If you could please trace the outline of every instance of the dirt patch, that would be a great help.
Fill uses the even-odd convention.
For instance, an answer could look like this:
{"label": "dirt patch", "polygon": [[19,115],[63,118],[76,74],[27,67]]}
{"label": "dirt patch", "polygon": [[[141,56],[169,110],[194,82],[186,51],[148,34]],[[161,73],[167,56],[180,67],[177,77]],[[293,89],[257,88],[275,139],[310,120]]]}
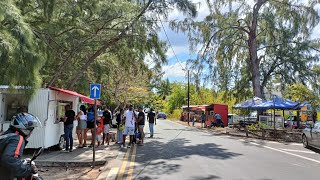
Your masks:
{"label": "dirt patch", "polygon": [[72,167],[68,168],[58,167],[43,167],[39,170],[44,172],[39,172],[39,174],[45,179],[64,180],[91,180],[95,179],[99,176],[101,165],[100,167],[96,167],[93,169],[89,167]]}

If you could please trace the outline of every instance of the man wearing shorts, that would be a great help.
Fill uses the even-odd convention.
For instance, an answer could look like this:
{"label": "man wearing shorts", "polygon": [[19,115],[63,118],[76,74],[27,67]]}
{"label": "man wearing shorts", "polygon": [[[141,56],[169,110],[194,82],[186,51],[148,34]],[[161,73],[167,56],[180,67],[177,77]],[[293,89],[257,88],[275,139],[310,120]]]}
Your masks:
{"label": "man wearing shorts", "polygon": [[102,118],[103,118],[103,123],[104,127],[103,134],[102,145],[104,145],[104,141],[106,140],[107,144],[107,146],[109,146],[109,142],[110,136],[109,137],[111,123],[112,119],[111,118],[111,113],[106,107],[105,110],[104,110]]}
{"label": "man wearing shorts", "polygon": [[125,117],[125,127],[123,133],[123,143],[121,147],[125,147],[125,143],[126,135],[129,135],[130,137],[130,143],[128,144],[128,148],[130,148],[133,141],[135,126],[136,121],[137,117],[133,109],[133,104],[132,106],[130,103],[129,108],[125,113],[124,115]]}
{"label": "man wearing shorts", "polygon": [[141,139],[141,143],[138,145],[143,145],[144,141],[144,135],[145,137],[144,133],[145,117],[145,115],[143,111],[143,108],[141,107],[139,107],[138,112],[139,110],[137,125],[138,123],[138,129],[140,133]]}

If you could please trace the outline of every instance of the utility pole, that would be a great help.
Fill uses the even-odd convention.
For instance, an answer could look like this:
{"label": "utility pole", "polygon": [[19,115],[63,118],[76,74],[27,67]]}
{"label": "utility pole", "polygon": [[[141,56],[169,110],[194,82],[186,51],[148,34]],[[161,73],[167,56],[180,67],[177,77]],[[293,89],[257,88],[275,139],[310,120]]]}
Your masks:
{"label": "utility pole", "polygon": [[190,124],[189,125],[190,118],[190,78],[189,69],[188,72],[188,119],[187,120],[189,126]]}

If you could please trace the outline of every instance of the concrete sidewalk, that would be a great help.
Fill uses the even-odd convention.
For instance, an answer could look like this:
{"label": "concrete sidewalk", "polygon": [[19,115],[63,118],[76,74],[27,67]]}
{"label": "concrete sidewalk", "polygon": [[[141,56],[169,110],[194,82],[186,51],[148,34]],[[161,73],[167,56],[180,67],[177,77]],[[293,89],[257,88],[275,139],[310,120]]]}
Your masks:
{"label": "concrete sidewalk", "polygon": [[[78,140],[74,138],[74,145],[73,152],[68,152],[64,150],[59,150],[55,151],[45,150],[35,161],[36,164],[41,167],[84,167],[84,166],[88,167],[92,166],[93,158],[93,148],[91,147],[77,148],[79,144]],[[107,163],[111,159],[116,158],[118,154],[119,146],[110,140],[110,146],[104,146],[96,147],[95,160],[95,165],[103,165]],[[29,158],[33,155],[31,153],[24,156],[23,158]],[[88,132],[88,143],[91,143],[91,137]]]}

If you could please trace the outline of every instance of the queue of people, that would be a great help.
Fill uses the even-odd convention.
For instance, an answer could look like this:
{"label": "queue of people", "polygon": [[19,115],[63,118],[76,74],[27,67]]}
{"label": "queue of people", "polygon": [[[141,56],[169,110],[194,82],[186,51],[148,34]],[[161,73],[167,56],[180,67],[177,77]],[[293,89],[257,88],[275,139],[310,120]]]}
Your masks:
{"label": "queue of people", "polygon": [[[41,123],[38,118],[26,112],[26,110],[18,113],[13,117],[13,123],[7,131],[0,135],[0,178],[27,177],[28,180],[32,175],[37,173],[38,169],[34,164],[27,165],[21,158],[22,153],[28,138],[30,137],[34,129],[41,126]],[[88,110],[85,105],[81,105],[78,113],[72,110],[70,105],[65,105],[65,116],[59,120],[64,123],[64,129],[66,144],[65,149],[68,153],[73,151],[73,131],[74,121],[78,121],[76,131],[79,142],[78,148],[82,148],[87,146],[87,133],[89,130],[92,134],[96,131],[96,139],[91,139],[91,146],[95,145],[96,140],[98,147],[104,145],[109,145],[112,123],[112,114],[109,109],[105,108],[102,117],[96,123],[96,128],[94,128],[94,122],[99,116],[94,113],[94,109],[92,105],[89,105]],[[128,146],[126,147],[130,148],[135,143],[142,146],[144,145],[144,138],[145,136],[144,129],[146,117],[141,106],[136,110],[133,109],[133,105],[129,105],[127,110],[120,109],[115,113],[117,124],[117,143],[121,144],[121,147],[125,147],[126,143],[126,135],[130,136]],[[149,122],[150,134],[151,139],[154,135],[154,125],[156,125],[156,115],[152,110],[148,113],[147,120]]]}
{"label": "queue of people", "polygon": [[[65,105],[65,116],[62,120],[64,124],[64,128],[66,145],[65,150],[69,152],[73,152],[73,138],[72,134],[73,130],[73,121],[78,121],[78,126],[77,124],[76,131],[77,137],[79,141],[79,145],[77,148],[91,147],[97,143],[97,147],[102,146],[109,146],[111,137],[113,137],[113,132],[111,132],[113,115],[111,111],[105,107],[101,117],[100,118],[98,114],[94,114],[94,108],[92,105],[88,105],[88,110],[85,105],[81,105],[78,113],[77,114],[72,110],[70,105]],[[144,130],[146,119],[149,123],[150,134],[150,138],[153,138],[154,134],[154,125],[156,125],[156,114],[151,110],[148,114],[147,119],[142,107],[140,107],[136,110],[133,109],[133,105],[131,104],[124,110],[120,109],[114,114],[116,119],[117,134],[116,143],[120,145],[121,148],[126,147],[126,137],[129,136],[129,142],[127,146],[129,148],[135,143],[141,146],[145,145],[144,144],[144,140],[145,136]],[[96,130],[96,139],[91,140],[90,146],[87,145],[88,137],[87,135],[88,131],[91,132],[91,137],[94,137],[94,130]],[[96,128],[94,128],[94,121],[96,118]]]}

